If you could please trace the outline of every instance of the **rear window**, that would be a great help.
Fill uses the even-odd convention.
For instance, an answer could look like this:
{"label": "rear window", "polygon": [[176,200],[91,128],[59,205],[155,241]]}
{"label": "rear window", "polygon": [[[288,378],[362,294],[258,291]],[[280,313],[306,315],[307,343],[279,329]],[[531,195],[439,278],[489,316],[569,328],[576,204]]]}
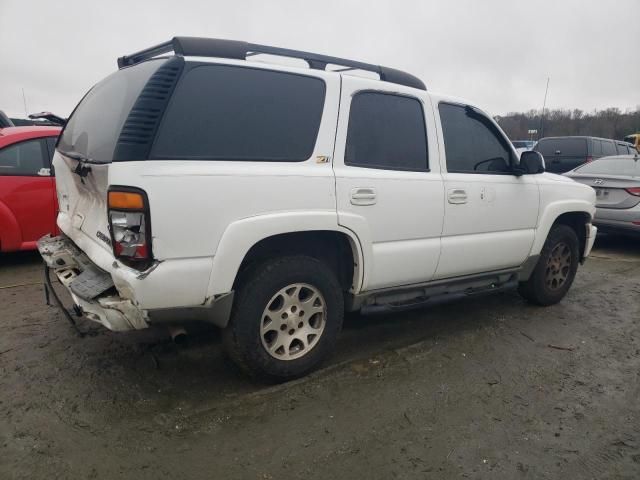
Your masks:
{"label": "rear window", "polygon": [[320,78],[267,70],[223,65],[198,65],[184,73],[169,104],[149,157],[155,159],[281,161],[303,161],[310,158],[314,149],[324,105],[325,85]]}
{"label": "rear window", "polygon": [[117,71],[94,86],[86,95],[75,109],[64,129],[57,146],[62,153],[76,153],[88,158],[93,161],[103,163],[111,162],[114,158],[114,153],[122,128],[142,90],[151,76],[163,62],[163,60],[152,60],[127,68]]}
{"label": "rear window", "polygon": [[587,156],[587,142],[585,138],[551,138],[547,139],[541,139],[536,145],[535,150],[539,152],[544,156],[552,156],[556,155],[567,156]]}
{"label": "rear window", "polygon": [[640,177],[640,160],[635,160],[634,157],[610,157],[596,160],[579,167],[575,170],[576,173],[588,175],[614,175]]}

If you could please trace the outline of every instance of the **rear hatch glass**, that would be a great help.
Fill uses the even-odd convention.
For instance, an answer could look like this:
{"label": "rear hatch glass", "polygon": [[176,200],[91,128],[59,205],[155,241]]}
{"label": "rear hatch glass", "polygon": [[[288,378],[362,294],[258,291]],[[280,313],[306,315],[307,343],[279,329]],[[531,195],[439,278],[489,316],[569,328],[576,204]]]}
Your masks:
{"label": "rear hatch glass", "polygon": [[631,156],[627,157],[611,157],[598,160],[584,165],[578,168],[575,172],[581,175],[610,175],[619,176],[640,177],[640,161]]}
{"label": "rear hatch glass", "polygon": [[539,152],[545,157],[549,156],[549,157],[558,155],[561,156],[587,156],[587,143],[585,138],[558,138],[556,139],[543,139],[539,141],[535,148]]}
{"label": "rear hatch glass", "polygon": [[86,95],[75,109],[66,125],[58,142],[57,149],[64,154],[78,155],[97,163],[108,163],[114,160],[114,153],[124,125],[143,89],[151,77],[165,61],[153,60],[117,71],[94,86]]}

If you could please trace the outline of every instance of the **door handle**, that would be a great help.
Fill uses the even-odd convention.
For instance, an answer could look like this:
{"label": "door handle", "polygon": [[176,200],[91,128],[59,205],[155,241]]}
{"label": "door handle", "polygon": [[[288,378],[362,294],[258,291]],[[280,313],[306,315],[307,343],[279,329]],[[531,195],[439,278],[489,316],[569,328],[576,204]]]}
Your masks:
{"label": "door handle", "polygon": [[448,191],[448,202],[452,204],[463,204],[467,203],[467,194],[465,190],[461,189],[452,189]]}
{"label": "door handle", "polygon": [[363,206],[372,205],[376,204],[376,193],[375,189],[371,188],[355,188],[351,190],[351,204]]}

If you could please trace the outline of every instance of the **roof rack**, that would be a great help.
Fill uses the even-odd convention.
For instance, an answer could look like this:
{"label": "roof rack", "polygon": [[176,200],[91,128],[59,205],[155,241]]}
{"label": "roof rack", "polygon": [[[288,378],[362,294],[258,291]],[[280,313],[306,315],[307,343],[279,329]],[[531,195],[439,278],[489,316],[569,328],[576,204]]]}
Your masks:
{"label": "roof rack", "polygon": [[263,54],[303,59],[313,69],[325,70],[328,64],[346,67],[338,71],[355,70],[360,70],[373,72],[379,75],[380,80],[419,89],[426,90],[424,83],[418,78],[408,73],[391,68],[335,57],[289,49],[256,44],[241,41],[196,37],[175,37],[171,40],[125,56],[118,58],[118,67],[123,68],[172,51],[181,56],[196,56],[226,58],[246,60],[248,56]]}

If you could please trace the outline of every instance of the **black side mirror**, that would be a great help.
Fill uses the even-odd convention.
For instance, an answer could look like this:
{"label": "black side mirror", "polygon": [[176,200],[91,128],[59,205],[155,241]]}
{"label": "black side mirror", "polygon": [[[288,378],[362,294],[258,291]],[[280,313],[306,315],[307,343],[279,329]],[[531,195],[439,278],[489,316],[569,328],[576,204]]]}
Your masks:
{"label": "black side mirror", "polygon": [[519,169],[522,174],[537,174],[545,172],[545,164],[543,156],[539,152],[535,151],[524,151],[521,155],[520,160]]}

